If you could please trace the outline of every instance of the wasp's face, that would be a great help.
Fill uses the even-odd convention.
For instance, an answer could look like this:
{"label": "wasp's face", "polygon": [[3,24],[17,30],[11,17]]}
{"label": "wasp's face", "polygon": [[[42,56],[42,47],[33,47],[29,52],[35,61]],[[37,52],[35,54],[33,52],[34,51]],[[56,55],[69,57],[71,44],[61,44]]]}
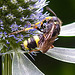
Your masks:
{"label": "wasp's face", "polygon": [[54,25],[55,29],[54,27],[53,36],[54,36],[58,33],[59,35],[61,25],[62,23],[60,19],[58,17],[55,16],[51,17],[51,18],[47,20],[47,24],[45,30],[43,30],[47,33],[51,30],[53,25]]}
{"label": "wasp's face", "polygon": [[60,33],[60,28],[62,24],[61,20],[57,17],[53,16],[55,17],[51,17],[53,18],[51,19],[53,22],[55,26],[53,33],[52,37],[53,36],[55,36],[55,35]]}
{"label": "wasp's face", "polygon": [[54,16],[52,17],[46,22],[50,23],[54,23],[56,26],[58,23],[61,27],[62,22],[61,21],[58,17]]}

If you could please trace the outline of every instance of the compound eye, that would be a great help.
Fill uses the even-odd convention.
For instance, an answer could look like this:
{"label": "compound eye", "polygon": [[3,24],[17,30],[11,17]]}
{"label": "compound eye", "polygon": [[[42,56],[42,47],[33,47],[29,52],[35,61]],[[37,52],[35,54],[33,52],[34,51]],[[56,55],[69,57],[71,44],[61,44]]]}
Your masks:
{"label": "compound eye", "polygon": [[59,24],[58,19],[56,18],[54,18],[54,24]]}

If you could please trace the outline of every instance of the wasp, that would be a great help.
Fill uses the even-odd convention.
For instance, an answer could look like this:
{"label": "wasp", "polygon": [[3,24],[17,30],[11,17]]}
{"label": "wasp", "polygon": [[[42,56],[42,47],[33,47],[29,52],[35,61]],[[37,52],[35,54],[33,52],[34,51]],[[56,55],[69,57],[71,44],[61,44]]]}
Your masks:
{"label": "wasp", "polygon": [[[17,31],[9,34],[9,35],[16,34],[23,31],[27,31],[31,29],[35,29],[34,28],[40,31],[41,32],[43,32],[30,38],[27,39],[29,40],[24,40],[24,41],[21,45],[22,50],[28,50],[29,52],[30,53],[34,51],[42,51],[42,53],[45,53],[50,49],[54,47],[53,44],[58,35],[59,35],[62,23],[61,21],[52,10],[48,7],[45,8],[50,11],[55,15],[53,16],[49,16],[44,19],[40,22],[34,23],[36,24],[30,25],[33,27],[22,29],[24,30]],[[41,30],[40,27],[39,29],[37,25],[38,25],[39,23],[40,25],[43,30]],[[44,23],[43,25],[44,21],[46,21],[47,24],[44,28]],[[36,48],[37,47],[40,49],[32,50]]]}

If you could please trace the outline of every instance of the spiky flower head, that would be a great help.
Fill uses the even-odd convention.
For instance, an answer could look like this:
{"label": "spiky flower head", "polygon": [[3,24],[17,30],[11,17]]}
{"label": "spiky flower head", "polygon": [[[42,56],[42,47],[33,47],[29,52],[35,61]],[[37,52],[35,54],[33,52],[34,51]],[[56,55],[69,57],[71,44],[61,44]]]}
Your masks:
{"label": "spiky flower head", "polygon": [[47,0],[0,0],[0,47],[1,45],[0,50],[2,52],[6,52],[7,50],[11,50],[15,48],[16,49],[20,47],[20,43],[22,43],[22,41],[26,39],[32,35],[32,34],[36,34],[31,31],[27,32],[22,32],[17,34],[9,35],[7,34],[9,34],[22,29],[22,28],[26,28],[31,26],[31,24],[33,24],[39,21],[40,21],[47,16],[49,15],[46,14],[47,12],[43,14],[42,11],[43,13],[43,7],[44,7],[49,3],[45,1]]}

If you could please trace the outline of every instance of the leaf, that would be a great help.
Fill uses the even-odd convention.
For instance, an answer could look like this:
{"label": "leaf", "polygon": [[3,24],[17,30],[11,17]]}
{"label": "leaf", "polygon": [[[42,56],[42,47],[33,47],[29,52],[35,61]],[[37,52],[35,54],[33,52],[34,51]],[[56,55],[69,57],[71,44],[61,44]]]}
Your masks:
{"label": "leaf", "polygon": [[31,61],[22,53],[15,53],[14,51],[13,56],[12,69],[12,75],[44,75]]}
{"label": "leaf", "polygon": [[75,63],[75,48],[65,48],[55,47],[55,48],[48,50],[46,54],[47,55],[58,60],[59,60],[70,63]]}
{"label": "leaf", "polygon": [[75,22],[70,24],[69,24],[61,27],[60,35],[58,36],[75,36]]}

